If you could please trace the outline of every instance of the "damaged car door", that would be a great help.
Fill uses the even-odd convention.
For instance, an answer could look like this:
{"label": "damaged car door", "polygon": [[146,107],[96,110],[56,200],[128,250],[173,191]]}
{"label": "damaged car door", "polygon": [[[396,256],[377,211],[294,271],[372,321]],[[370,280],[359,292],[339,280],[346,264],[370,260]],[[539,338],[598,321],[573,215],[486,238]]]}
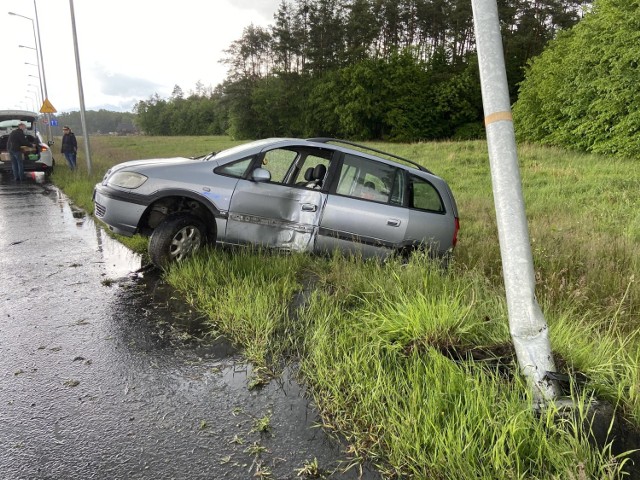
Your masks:
{"label": "damaged car door", "polygon": [[[316,157],[303,150],[297,149],[279,148],[265,152],[260,165],[251,172],[248,179],[239,180],[230,202],[226,235],[227,241],[234,243],[259,245],[289,251],[312,251],[314,246],[320,220],[326,197],[321,188],[324,178],[305,180],[304,174]],[[318,156],[318,159],[328,164],[329,159]],[[327,173],[325,166],[323,176]]]}

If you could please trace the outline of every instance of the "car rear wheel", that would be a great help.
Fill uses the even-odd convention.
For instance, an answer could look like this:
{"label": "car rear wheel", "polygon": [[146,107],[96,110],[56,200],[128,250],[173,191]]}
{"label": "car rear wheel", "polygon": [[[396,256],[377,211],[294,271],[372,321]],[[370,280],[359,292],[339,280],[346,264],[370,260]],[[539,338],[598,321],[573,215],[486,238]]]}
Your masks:
{"label": "car rear wheel", "polygon": [[203,222],[197,217],[193,215],[184,213],[177,213],[168,216],[163,222],[154,229],[149,242],[148,251],[151,262],[155,265],[161,268],[165,268],[174,262],[180,261],[191,255],[206,243],[206,228]]}

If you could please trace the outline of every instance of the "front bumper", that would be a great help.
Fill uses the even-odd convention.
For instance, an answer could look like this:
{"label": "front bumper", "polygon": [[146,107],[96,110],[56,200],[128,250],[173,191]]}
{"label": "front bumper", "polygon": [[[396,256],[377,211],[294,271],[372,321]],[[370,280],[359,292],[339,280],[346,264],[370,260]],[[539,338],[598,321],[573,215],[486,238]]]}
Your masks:
{"label": "front bumper", "polygon": [[95,216],[109,227],[109,229],[115,233],[126,236],[132,236],[137,233],[139,222],[146,209],[145,205],[128,200],[125,193],[113,190],[108,187],[98,184],[94,189],[93,195],[94,209]]}

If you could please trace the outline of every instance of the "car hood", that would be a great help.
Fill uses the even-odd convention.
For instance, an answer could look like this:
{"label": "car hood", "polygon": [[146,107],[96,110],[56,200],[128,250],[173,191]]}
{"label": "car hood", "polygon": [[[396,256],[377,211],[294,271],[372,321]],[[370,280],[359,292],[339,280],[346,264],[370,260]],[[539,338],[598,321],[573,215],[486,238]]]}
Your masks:
{"label": "car hood", "polygon": [[183,157],[175,157],[173,158],[164,158],[154,159],[134,160],[120,163],[111,168],[111,172],[119,171],[124,169],[139,172],[146,170],[149,168],[160,165],[165,166],[169,165],[190,164],[200,160]]}

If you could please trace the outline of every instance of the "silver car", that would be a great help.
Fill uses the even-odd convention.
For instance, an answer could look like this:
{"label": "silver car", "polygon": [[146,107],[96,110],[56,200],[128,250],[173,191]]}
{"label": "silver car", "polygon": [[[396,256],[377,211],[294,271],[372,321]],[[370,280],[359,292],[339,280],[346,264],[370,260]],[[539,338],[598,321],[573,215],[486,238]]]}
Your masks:
{"label": "silver car", "polygon": [[152,262],[160,268],[185,257],[206,243],[257,245],[290,251],[331,252],[336,249],[366,257],[384,257],[392,253],[407,254],[415,249],[427,249],[436,256],[448,256],[456,244],[459,227],[458,212],[452,192],[444,180],[412,161],[374,149],[342,140],[325,138],[305,139],[272,138],[256,141],[201,157],[143,160],[121,163],[108,170],[94,191],[95,213],[113,232],[127,236],[138,233],[150,236],[149,255]]}
{"label": "silver car", "polygon": [[52,173],[55,163],[51,149],[52,142],[46,145],[38,129],[38,121],[40,114],[31,111],[21,110],[0,110],[0,170],[8,171],[12,170],[10,157],[7,148],[7,143],[9,135],[22,121],[27,127],[25,133],[27,140],[36,148],[35,152],[24,155],[23,164],[25,172],[34,171],[41,171],[48,175]]}

